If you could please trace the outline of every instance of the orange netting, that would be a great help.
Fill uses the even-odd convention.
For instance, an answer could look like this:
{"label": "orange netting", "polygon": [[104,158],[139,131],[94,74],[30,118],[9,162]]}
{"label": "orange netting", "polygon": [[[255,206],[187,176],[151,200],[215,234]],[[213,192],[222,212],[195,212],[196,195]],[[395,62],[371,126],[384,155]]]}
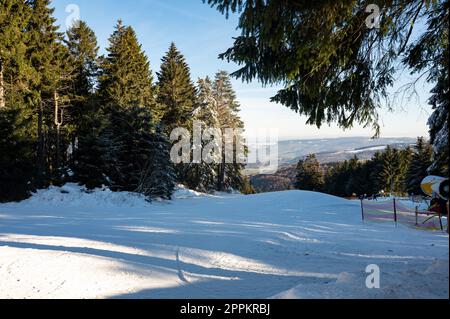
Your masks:
{"label": "orange netting", "polygon": [[378,201],[370,201],[364,200],[362,203],[363,214],[365,220],[380,222],[397,222],[411,227],[430,230],[440,230],[445,228],[447,224],[447,220],[446,215],[439,219],[439,215],[434,212],[412,208],[400,201],[391,199],[392,200]]}

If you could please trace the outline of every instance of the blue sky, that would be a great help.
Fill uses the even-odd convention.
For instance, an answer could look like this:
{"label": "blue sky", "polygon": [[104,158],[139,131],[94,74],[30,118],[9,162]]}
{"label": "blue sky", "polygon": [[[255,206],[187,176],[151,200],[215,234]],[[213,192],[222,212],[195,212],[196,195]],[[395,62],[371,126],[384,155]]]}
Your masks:
{"label": "blue sky", "polygon": [[[100,0],[54,0],[52,5],[55,9],[55,16],[63,32],[65,29],[66,21],[73,13],[70,5],[78,6],[81,19],[87,22],[97,35],[101,53],[104,53],[114,26],[120,17],[126,25],[131,25],[136,31],[138,38],[149,58],[153,72],[158,71],[161,59],[173,40],[185,56],[190,67],[193,80],[208,75],[213,76],[218,69],[231,72],[237,69],[236,65],[218,59],[218,54],[223,52],[233,44],[232,36],[238,36],[237,23],[237,16],[232,16],[227,20],[219,12],[205,4],[200,0],[134,0],[122,1]],[[350,130],[344,131],[334,126],[324,125],[320,130],[312,126],[305,125],[305,118],[281,105],[270,103],[269,99],[276,93],[277,87],[262,88],[257,82],[249,84],[234,79],[234,86],[241,104],[241,116],[250,134],[258,130],[277,129],[281,139],[294,138],[324,138],[350,136],[372,136],[372,131],[358,126]],[[431,111],[427,103],[429,87],[420,82],[417,87],[420,95],[420,100],[414,99],[395,108],[394,112],[381,111],[382,137],[405,137],[428,136],[428,130],[426,123]],[[404,73],[398,83],[407,83],[409,76]]]}

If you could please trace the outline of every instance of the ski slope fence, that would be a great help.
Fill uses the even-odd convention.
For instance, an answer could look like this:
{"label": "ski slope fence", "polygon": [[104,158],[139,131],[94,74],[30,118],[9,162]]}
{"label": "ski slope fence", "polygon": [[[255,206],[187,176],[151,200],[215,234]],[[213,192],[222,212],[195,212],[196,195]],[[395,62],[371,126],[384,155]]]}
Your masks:
{"label": "ski slope fence", "polygon": [[395,199],[383,200],[385,201],[363,200],[361,202],[361,211],[363,220],[366,220],[376,222],[393,222],[403,224],[410,227],[427,230],[443,230],[447,228],[447,216],[440,216],[436,213],[425,210],[420,210],[418,206],[411,208],[408,204],[404,204],[401,200]]}

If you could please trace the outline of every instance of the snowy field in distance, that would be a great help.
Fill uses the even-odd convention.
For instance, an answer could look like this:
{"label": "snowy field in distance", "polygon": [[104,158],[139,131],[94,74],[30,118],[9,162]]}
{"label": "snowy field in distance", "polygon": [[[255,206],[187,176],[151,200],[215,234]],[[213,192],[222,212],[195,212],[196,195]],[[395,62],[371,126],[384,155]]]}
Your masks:
{"label": "snowy field in distance", "polygon": [[[113,193],[107,190],[87,194],[75,185],[69,184],[61,188],[52,188],[40,191],[30,199],[20,203],[0,204],[0,298],[422,298],[449,298],[449,258],[448,235],[441,232],[420,231],[389,223],[362,223],[358,203],[318,193],[294,191],[247,196],[237,195],[208,196],[183,189],[178,190],[173,201],[148,203],[140,196],[128,193]],[[367,289],[365,268],[371,264],[377,264],[381,270],[381,289]]]}

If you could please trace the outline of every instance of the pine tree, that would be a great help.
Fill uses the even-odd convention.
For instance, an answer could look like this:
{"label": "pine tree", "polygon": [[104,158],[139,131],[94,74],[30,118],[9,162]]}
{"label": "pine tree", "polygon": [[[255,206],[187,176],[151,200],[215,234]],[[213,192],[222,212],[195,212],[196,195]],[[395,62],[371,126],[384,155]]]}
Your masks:
{"label": "pine tree", "polygon": [[413,154],[413,152],[412,148],[408,146],[407,148],[399,151],[400,157],[399,156],[400,161],[399,166],[399,180],[398,187],[397,191],[403,194],[407,193],[408,184],[407,183],[407,173],[410,166]]}
{"label": "pine tree", "polygon": [[155,89],[153,83],[153,77],[150,68],[150,64],[138,41],[134,30],[129,26],[124,26],[119,19],[114,32],[109,40],[108,55],[102,58],[100,65],[101,69],[99,89],[99,95],[104,105],[113,105],[124,108],[137,106],[149,108],[152,112],[156,109],[155,98]]}
{"label": "pine tree", "polygon": [[74,71],[71,86],[69,92],[72,101],[68,111],[68,124],[71,128],[70,141],[72,152],[71,156],[72,158],[71,167],[74,173],[74,180],[84,185],[89,189],[102,186],[107,184],[104,173],[103,154],[106,148],[106,141],[102,140],[100,135],[106,124],[104,113],[100,106],[100,102],[95,93],[95,89],[99,65],[97,40],[95,34],[84,21],[77,21],[67,32],[67,38],[65,42],[72,57],[74,67]]}
{"label": "pine tree", "polygon": [[[227,16],[231,13],[238,14],[238,28],[242,33],[234,39],[234,45],[221,55],[222,59],[236,63],[240,67],[232,75],[245,81],[257,80],[265,84],[276,84],[285,86],[271,99],[309,118],[307,124],[320,126],[326,123],[335,122],[345,128],[351,127],[356,123],[373,126],[375,132],[380,133],[378,110],[387,94],[389,87],[393,85],[396,72],[411,67],[416,73],[416,80],[427,74],[427,82],[436,82],[437,67],[448,75],[448,65],[442,68],[440,60],[448,61],[449,0],[425,1],[381,0],[375,2],[366,1],[291,1],[269,0],[260,1],[242,0],[203,0]],[[370,21],[371,16],[363,11],[373,2],[382,10],[376,22]],[[440,97],[448,101],[448,79],[439,90],[444,94]],[[443,149],[448,149],[448,138],[442,137]]]}
{"label": "pine tree", "polygon": [[[229,75],[226,71],[219,71],[216,75],[212,88],[213,90],[215,114],[217,114],[218,124],[222,134],[222,151],[221,162],[218,166],[217,171],[217,188],[220,192],[231,188],[239,190],[245,185],[245,180],[242,171],[244,169],[243,158],[238,158],[247,155],[247,150],[244,146],[244,154],[238,154],[237,149],[238,145],[238,141],[243,142],[244,140],[242,136],[244,125],[238,114],[240,106],[237,100]],[[226,130],[234,130],[233,142],[234,146],[232,163],[227,163],[226,152]]]}
{"label": "pine tree", "polygon": [[348,166],[346,167],[348,171],[347,175],[348,175],[346,182],[345,180],[344,192],[346,196],[350,196],[354,194],[366,194],[362,185],[364,181],[361,180],[361,173],[362,169],[361,164],[356,154],[353,158],[348,161]]}
{"label": "pine tree", "polygon": [[208,144],[214,144],[214,149],[219,149],[220,147],[216,140],[209,136],[207,137],[212,139],[210,140],[205,139],[208,132],[204,131],[211,128],[215,129],[219,129],[220,127],[214,103],[214,97],[212,89],[212,83],[209,77],[204,78],[206,79],[199,79],[197,89],[197,99],[198,105],[193,114],[193,119],[202,126],[202,131],[201,158],[200,162],[194,162],[184,165],[182,174],[184,182],[189,188],[204,192],[210,192],[216,188],[217,184],[217,164],[221,157],[216,153],[211,153],[210,160],[205,160],[203,151]]}
{"label": "pine tree", "polygon": [[[178,168],[178,172],[179,179],[190,187],[204,191],[210,191],[214,189],[220,191],[228,191],[235,190],[249,192],[251,188],[248,182],[243,175],[242,172],[245,166],[244,160],[247,153],[247,149],[244,144],[243,131],[244,125],[238,115],[239,109],[239,104],[232,86],[230,78],[227,72],[223,71],[218,71],[213,82],[208,78],[199,80],[198,87],[198,94],[196,99],[197,107],[193,113],[193,120],[203,122],[203,129],[213,129],[219,136],[220,141],[217,140],[217,136],[207,141],[203,140],[202,148],[207,144],[214,147],[215,152],[210,155],[210,164],[203,160],[199,163],[186,164]],[[226,153],[226,138],[230,138],[229,142],[233,144],[233,149]],[[204,137],[209,137],[210,131],[204,131]],[[231,131],[234,136],[227,136]],[[242,150],[244,154],[240,154]]]}
{"label": "pine tree", "polygon": [[21,200],[27,198],[33,189],[31,184],[35,167],[34,166],[34,141],[27,132],[27,128],[30,126],[29,119],[22,117],[20,109],[11,109],[0,109],[0,202],[6,201]]}
{"label": "pine tree", "polygon": [[175,175],[170,160],[169,143],[163,132],[154,129],[150,109],[136,106],[125,108],[112,108],[110,116],[111,124],[106,131],[108,142],[109,140],[108,151],[104,153],[111,188],[116,191],[129,191],[142,193],[150,198],[157,197],[169,199],[173,191],[175,183]]}
{"label": "pine tree", "polygon": [[402,193],[406,191],[405,182],[405,177],[406,173],[409,163],[411,154],[411,150],[407,149],[402,151],[396,149],[388,146],[382,154],[382,165],[378,177],[378,182],[380,186],[385,192],[396,193]]}
{"label": "pine tree", "polygon": [[322,169],[315,155],[316,154],[309,154],[304,160],[300,160],[297,166],[297,173],[296,180],[294,185],[296,189],[312,191],[321,191],[323,187],[324,183],[324,179]]}
{"label": "pine tree", "polygon": [[101,99],[105,105],[103,112],[108,119],[105,127],[99,134],[100,145],[95,147],[102,153],[102,166],[109,185],[115,191],[129,191],[138,192],[150,197],[156,197],[169,198],[174,188],[174,175],[170,160],[169,145],[165,137],[155,124],[153,117],[155,110],[154,90],[149,63],[138,42],[132,27],[124,27],[120,21],[110,39],[109,55],[102,59],[99,93]]}
{"label": "pine tree", "polygon": [[[170,142],[163,131],[159,127],[150,137],[151,142],[149,150],[149,157],[144,168],[140,173],[141,177],[138,184],[137,191],[153,198],[171,199],[172,194],[174,190],[176,181],[176,175],[171,161],[170,160]],[[149,139],[145,138],[143,142],[148,142]]]}
{"label": "pine tree", "polygon": [[192,121],[191,119],[192,113],[196,107],[196,92],[195,87],[190,78],[190,70],[182,54],[179,52],[174,43],[172,43],[167,53],[162,59],[161,70],[157,73],[158,79],[158,96],[157,100],[161,108],[157,115],[161,119],[161,123],[164,128],[168,136],[174,128],[180,127],[188,129],[192,129]]}
{"label": "pine tree", "polygon": [[242,194],[249,195],[255,194],[257,193],[255,189],[250,180],[250,178],[246,177],[245,177],[242,185],[240,189],[240,191]]}
{"label": "pine tree", "polygon": [[418,194],[422,194],[420,185],[422,181],[428,174],[427,170],[431,166],[432,150],[431,146],[423,137],[419,137],[415,146],[411,161],[409,167],[407,171],[405,183],[406,183],[408,193]]}
{"label": "pine tree", "polygon": [[448,62],[450,58],[448,52],[448,39],[447,41],[447,49],[443,58],[442,66],[439,70],[439,73],[436,84],[432,91],[432,95],[430,102],[434,110],[428,122],[430,133],[431,144],[433,145],[433,153],[432,162],[427,173],[445,176],[449,176],[449,122],[450,118],[449,107],[449,78],[448,71],[449,67]]}
{"label": "pine tree", "polygon": [[26,93],[29,89],[28,82],[31,69],[26,55],[27,41],[28,43],[26,28],[31,17],[31,11],[24,1],[16,0],[0,0],[0,201],[20,200],[26,198],[33,189],[31,182],[33,181],[35,166],[34,142],[35,136],[33,129],[33,114],[27,106]]}
{"label": "pine tree", "polygon": [[[24,77],[27,72],[27,62],[25,58],[26,40],[26,35],[24,31],[31,16],[29,7],[25,5],[24,1],[16,0],[1,0],[0,3],[0,90],[0,109],[4,109],[7,107],[14,107],[10,104],[17,104],[17,100],[11,99],[19,89],[24,87]],[[8,96],[10,101],[7,104]]]}
{"label": "pine tree", "polygon": [[383,191],[383,187],[379,177],[383,168],[384,159],[383,157],[383,153],[377,151],[370,161],[371,163],[371,169],[369,173],[369,179],[373,186],[373,193],[377,194],[382,192]]}
{"label": "pine tree", "polygon": [[27,5],[31,8],[32,14],[28,22],[27,29],[28,36],[27,57],[31,63],[33,72],[30,76],[30,93],[28,98],[36,112],[37,118],[37,136],[38,140],[37,155],[37,187],[47,186],[52,180],[56,181],[60,180],[61,171],[59,135],[59,126],[56,122],[62,123],[63,118],[57,116],[66,101],[65,91],[67,91],[67,84],[70,80],[71,69],[70,58],[67,49],[63,44],[63,37],[55,24],[56,19],[52,16],[54,9],[50,8],[50,0],[27,0]]}
{"label": "pine tree", "polygon": [[72,81],[69,93],[71,96],[71,104],[68,110],[69,124],[72,131],[72,144],[73,147],[85,126],[84,122],[87,116],[92,117],[92,104],[94,104],[94,90],[96,78],[98,71],[98,51],[97,40],[95,34],[87,25],[84,21],[77,21],[67,32],[67,40],[65,41],[72,59],[74,71],[72,75]]}
{"label": "pine tree", "polygon": [[427,75],[426,81],[434,84],[429,102],[434,111],[428,122],[430,130],[430,142],[433,146],[433,151],[432,164],[428,170],[428,174],[448,176],[449,150],[449,145],[448,138],[449,130],[448,123],[450,119],[449,116],[449,66],[450,57],[449,52],[449,13],[450,1],[437,1],[431,2],[423,16],[426,27],[421,29],[422,34],[409,46],[403,62],[411,68],[412,72],[421,76],[425,74]]}

